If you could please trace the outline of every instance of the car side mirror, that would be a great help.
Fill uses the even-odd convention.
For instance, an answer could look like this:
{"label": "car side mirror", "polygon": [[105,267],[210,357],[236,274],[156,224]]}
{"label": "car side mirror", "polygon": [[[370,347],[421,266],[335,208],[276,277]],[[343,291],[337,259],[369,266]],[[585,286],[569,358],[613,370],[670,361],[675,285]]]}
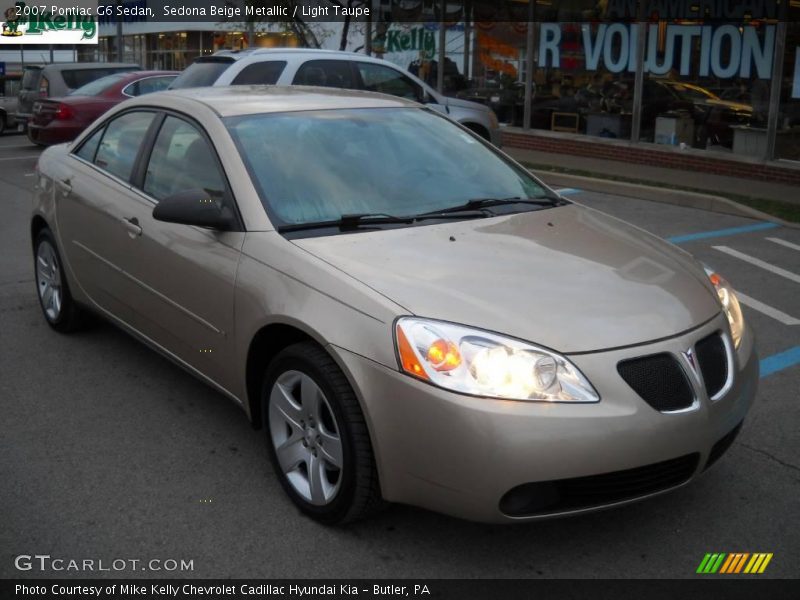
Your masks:
{"label": "car side mirror", "polygon": [[165,198],[158,203],[153,211],[153,218],[160,221],[210,228],[224,231],[231,230],[235,224],[235,219],[230,208],[218,199],[213,198],[209,193],[201,189],[192,189],[174,194]]}

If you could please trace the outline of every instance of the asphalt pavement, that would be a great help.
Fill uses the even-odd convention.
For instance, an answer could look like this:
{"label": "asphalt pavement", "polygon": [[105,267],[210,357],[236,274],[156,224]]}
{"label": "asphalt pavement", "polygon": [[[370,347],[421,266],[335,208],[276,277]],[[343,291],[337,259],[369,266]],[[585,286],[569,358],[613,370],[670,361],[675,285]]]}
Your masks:
{"label": "asphalt pavement", "polygon": [[[242,412],[233,403],[112,326],[102,323],[85,332],[66,337],[52,332],[41,317],[34,289],[28,220],[37,151],[21,136],[0,137],[0,512],[0,577],[118,576],[129,577],[410,577],[423,578],[490,577],[692,577],[706,552],[768,552],[774,555],[763,577],[800,577],[800,435],[800,231],[698,210],[566,189],[570,199],[609,213],[674,241],[723,274],[749,299],[744,314],[756,331],[763,372],[757,401],[736,443],[714,468],[690,486],[639,504],[579,517],[511,526],[473,524],[405,506],[393,506],[374,518],[345,528],[325,528],[301,516],[285,497],[267,462],[263,433],[252,430]],[[67,560],[102,560],[107,567],[115,559],[192,561],[192,571],[141,570],[141,566],[111,572],[18,571],[16,556],[40,554]]]}

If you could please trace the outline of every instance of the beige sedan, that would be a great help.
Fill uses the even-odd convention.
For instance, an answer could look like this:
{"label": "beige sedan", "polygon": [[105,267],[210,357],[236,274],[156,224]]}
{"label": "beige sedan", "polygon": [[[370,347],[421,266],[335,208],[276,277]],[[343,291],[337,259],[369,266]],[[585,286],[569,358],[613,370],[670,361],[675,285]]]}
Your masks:
{"label": "beige sedan", "polygon": [[730,285],[682,251],[634,227],[562,198],[480,137],[423,106],[388,96],[310,88],[223,87],[160,93],[125,102],[91,126],[73,144],[50,147],[40,158],[31,227],[37,287],[45,319],[59,333],[75,330],[90,311],[112,321],[232,399],[264,433],[274,469],[288,495],[304,513],[326,523],[346,522],[370,513],[386,501],[408,503],[472,520],[510,522],[564,515],[624,504],[685,485],[711,465],[732,443],[755,396],[759,368],[753,339]]}

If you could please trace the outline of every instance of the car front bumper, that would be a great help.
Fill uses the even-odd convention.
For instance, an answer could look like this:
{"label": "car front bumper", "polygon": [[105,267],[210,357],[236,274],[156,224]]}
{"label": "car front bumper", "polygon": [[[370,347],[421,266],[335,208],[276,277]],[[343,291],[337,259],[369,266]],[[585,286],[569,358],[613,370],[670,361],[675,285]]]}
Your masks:
{"label": "car front bumper", "polygon": [[[758,378],[758,362],[751,330],[747,328],[738,351],[734,353],[734,377],[725,396],[711,403],[696,383],[697,401],[691,409],[675,413],[660,413],[639,397],[616,372],[618,361],[668,351],[677,357],[694,343],[716,331],[727,331],[726,319],[721,314],[710,322],[678,337],[636,347],[569,356],[600,393],[599,403],[581,404],[508,401],[459,395],[430,385],[340,348],[330,348],[356,387],[368,420],[384,498],[471,520],[487,522],[513,522],[590,511],[635,501],[682,485],[698,476],[709,462],[713,447],[736,429],[754,401]],[[502,497],[519,486],[544,482],[597,480],[600,474],[617,481],[639,472],[642,467],[682,458],[685,475],[659,490],[611,501],[601,494],[593,505],[563,510],[558,509],[513,516],[500,509]],[[675,470],[670,461],[665,468]]]}

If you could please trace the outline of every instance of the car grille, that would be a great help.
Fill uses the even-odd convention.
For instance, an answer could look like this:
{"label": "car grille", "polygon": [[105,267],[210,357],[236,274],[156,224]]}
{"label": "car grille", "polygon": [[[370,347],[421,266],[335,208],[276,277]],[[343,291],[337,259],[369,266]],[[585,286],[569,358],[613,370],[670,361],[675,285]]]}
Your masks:
{"label": "car grille", "polygon": [[688,408],[694,403],[694,393],[684,371],[672,354],[661,353],[627,360],[618,363],[617,368],[620,375],[637,394],[655,409],[661,411],[673,411]]}
{"label": "car grille", "polygon": [[689,480],[696,469],[701,455],[695,453],[673,459],[640,467],[603,474],[544,482],[528,483],[515,487],[505,494],[500,502],[499,508],[505,514],[511,516],[526,516],[543,515],[601,506],[637,498],[675,487]]}
{"label": "car grille", "polygon": [[709,398],[713,397],[723,389],[728,378],[728,360],[725,346],[719,333],[715,333],[699,341],[695,346],[695,351],[698,363],[703,376],[705,388]]}
{"label": "car grille", "polygon": [[712,466],[731,446],[738,435],[742,427],[742,421],[735,428],[715,443],[710,452],[704,468],[705,470]]}

